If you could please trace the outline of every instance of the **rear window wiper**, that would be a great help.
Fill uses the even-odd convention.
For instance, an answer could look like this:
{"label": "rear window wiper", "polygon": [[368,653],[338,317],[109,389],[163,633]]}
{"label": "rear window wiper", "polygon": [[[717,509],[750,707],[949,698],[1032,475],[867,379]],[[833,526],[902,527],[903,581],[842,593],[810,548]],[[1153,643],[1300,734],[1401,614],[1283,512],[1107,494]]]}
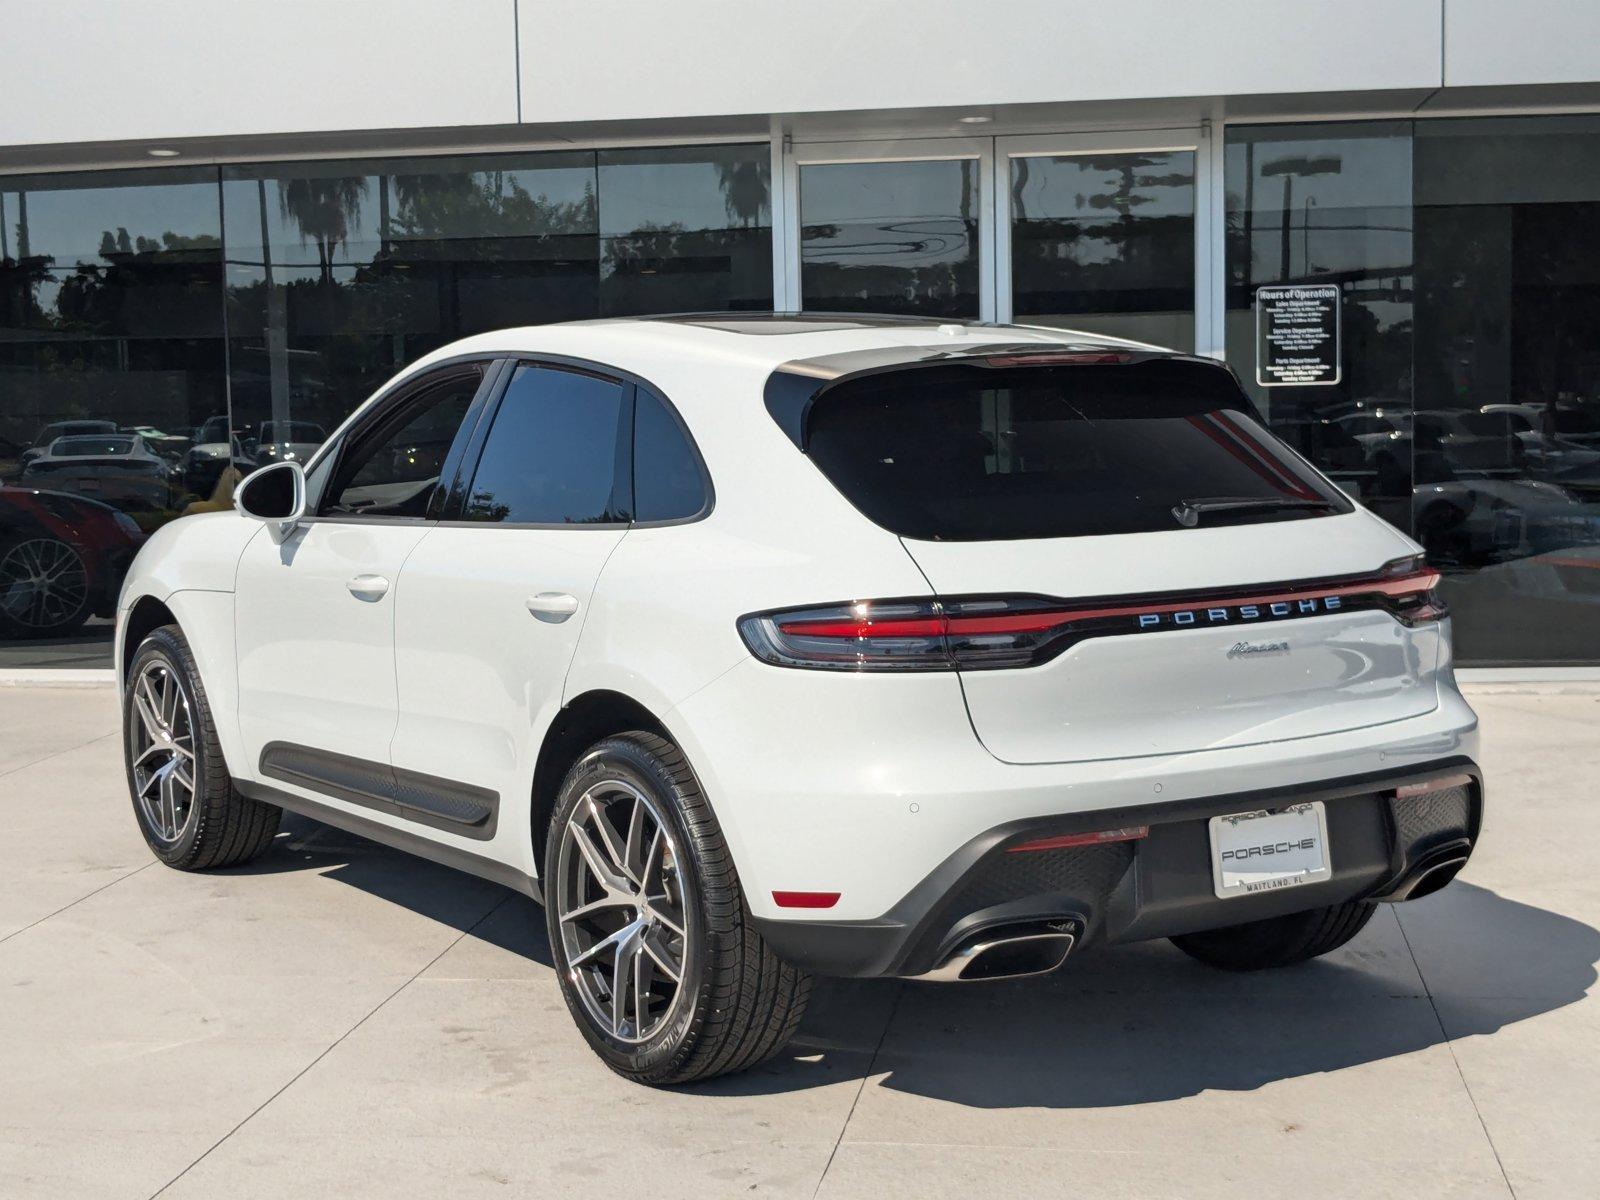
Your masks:
{"label": "rear window wiper", "polygon": [[1229,497],[1225,496],[1182,500],[1170,511],[1183,527],[1196,527],[1203,514],[1215,512],[1237,512],[1283,510],[1299,510],[1338,511],[1339,505],[1333,501],[1324,499],[1299,499],[1272,497]]}

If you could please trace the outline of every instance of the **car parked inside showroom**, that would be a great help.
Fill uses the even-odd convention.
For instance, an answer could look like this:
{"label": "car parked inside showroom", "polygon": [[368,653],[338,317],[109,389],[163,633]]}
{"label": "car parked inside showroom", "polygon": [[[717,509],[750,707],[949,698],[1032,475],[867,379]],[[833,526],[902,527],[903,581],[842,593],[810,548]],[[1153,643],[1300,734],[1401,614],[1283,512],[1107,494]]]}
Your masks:
{"label": "car parked inside showroom", "polygon": [[117,645],[129,787],[139,828],[159,859],[185,871],[241,864],[268,849],[287,810],[495,879],[541,900],[557,979],[579,1030],[609,1067],[647,1084],[682,1083],[740,1070],[774,1056],[796,1030],[814,975],[973,981],[1051,971],[1100,946],[1159,937],[1224,970],[1282,967],[1333,951],[1359,933],[1380,903],[1414,899],[1448,884],[1474,848],[1484,805],[1475,716],[1455,686],[1447,614],[1418,545],[1361,507],[1265,430],[1228,368],[1210,359],[1069,331],[868,316],[717,315],[572,323],[483,334],[440,349],[407,368],[336,429],[310,461],[264,466],[241,483],[231,511],[178,520],[157,532],[137,559],[120,601]]}

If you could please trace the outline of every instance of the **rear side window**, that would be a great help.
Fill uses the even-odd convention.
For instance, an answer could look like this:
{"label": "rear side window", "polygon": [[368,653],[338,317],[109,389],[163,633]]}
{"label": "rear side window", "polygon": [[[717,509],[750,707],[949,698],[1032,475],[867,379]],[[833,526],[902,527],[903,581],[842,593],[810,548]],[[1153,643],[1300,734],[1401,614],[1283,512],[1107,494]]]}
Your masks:
{"label": "rear side window", "polygon": [[846,382],[818,396],[807,421],[805,449],[821,471],[868,518],[899,535],[922,540],[967,541],[1105,535],[1314,517],[1351,510],[1346,498],[1261,427],[1233,378],[1221,369],[1175,359],[1131,363],[990,368],[965,366],[913,369]]}
{"label": "rear side window", "polygon": [[627,443],[621,435],[624,389],[618,382],[577,371],[527,365],[518,367],[499,405],[470,486],[463,514],[467,520],[555,525],[625,522],[628,518],[618,483],[627,479],[617,465]]}
{"label": "rear side window", "polygon": [[635,520],[641,522],[685,520],[700,515],[709,504],[705,482],[698,458],[684,430],[656,396],[641,388],[636,391],[634,438],[634,496]]}

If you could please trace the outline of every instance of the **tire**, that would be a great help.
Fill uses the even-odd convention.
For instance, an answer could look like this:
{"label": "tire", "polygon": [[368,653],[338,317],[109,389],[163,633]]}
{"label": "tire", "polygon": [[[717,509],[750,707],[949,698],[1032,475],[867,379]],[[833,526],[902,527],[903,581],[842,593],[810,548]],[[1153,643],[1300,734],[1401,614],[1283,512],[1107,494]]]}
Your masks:
{"label": "tire", "polygon": [[46,535],[0,540],[0,636],[7,640],[66,636],[80,627],[91,614],[93,603],[88,568],[80,551],[65,540]]}
{"label": "tire", "polygon": [[1329,953],[1350,941],[1364,928],[1376,910],[1375,903],[1356,901],[1244,924],[1170,938],[1179,949],[1199,961],[1224,970],[1247,971],[1290,966]]}
{"label": "tire", "polygon": [[[563,781],[547,836],[544,868],[546,920],[555,968],[569,1010],[587,1042],[611,1069],[636,1082],[656,1086],[688,1083],[745,1070],[772,1057],[790,1040],[806,1008],[811,977],[779,959],[756,931],[718,823],[679,747],[654,733],[632,732],[602,740],[583,755]],[[643,961],[622,975],[621,1005],[616,1007],[618,961]],[[675,963],[680,977],[674,985],[669,976]]]}
{"label": "tire", "polygon": [[122,703],[124,760],[134,814],[148,846],[163,863],[176,869],[194,871],[232,866],[253,860],[268,848],[278,830],[282,809],[243,797],[234,787],[222,754],[205,690],[188,643],[177,626],[171,624],[151,632],[138,647],[131,664]]}

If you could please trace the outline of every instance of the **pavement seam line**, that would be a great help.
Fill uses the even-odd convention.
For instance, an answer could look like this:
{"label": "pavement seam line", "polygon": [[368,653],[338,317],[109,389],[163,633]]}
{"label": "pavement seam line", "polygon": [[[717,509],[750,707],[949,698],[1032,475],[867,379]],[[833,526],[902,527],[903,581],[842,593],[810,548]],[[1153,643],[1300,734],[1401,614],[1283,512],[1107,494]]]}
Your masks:
{"label": "pavement seam line", "polygon": [[0,937],[0,944],[10,940],[78,905],[107,889],[155,865],[155,859],[132,869],[73,900],[52,912],[38,918],[30,923]]}
{"label": "pavement seam line", "polygon": [[841,1145],[860,1099],[871,1076],[903,997],[906,985],[902,982],[897,990],[883,1028],[849,1109],[812,1194],[812,1200],[816,1200]]}
{"label": "pavement seam line", "polygon": [[41,757],[4,770],[0,772],[0,778],[4,778],[66,754],[84,749],[110,737],[116,736],[116,731],[110,731],[91,738],[81,743],[54,751]]}
{"label": "pavement seam line", "polygon": [[1424,987],[1425,992],[1448,1051],[1469,1101],[1473,1109],[1510,1196],[1515,1200],[1516,1193],[1494,1140],[1456,1053],[1453,1042],[1439,1012],[1436,1000],[1402,922],[1397,908],[1394,915],[1403,940]]}
{"label": "pavement seam line", "polygon": [[418,979],[432,966],[469,936],[513,897],[509,893],[494,904],[447,945],[327,1046],[302,1068],[151,1196],[149,1200],[156,1200],[235,1134],[246,1124],[288,1090],[345,1040]]}

